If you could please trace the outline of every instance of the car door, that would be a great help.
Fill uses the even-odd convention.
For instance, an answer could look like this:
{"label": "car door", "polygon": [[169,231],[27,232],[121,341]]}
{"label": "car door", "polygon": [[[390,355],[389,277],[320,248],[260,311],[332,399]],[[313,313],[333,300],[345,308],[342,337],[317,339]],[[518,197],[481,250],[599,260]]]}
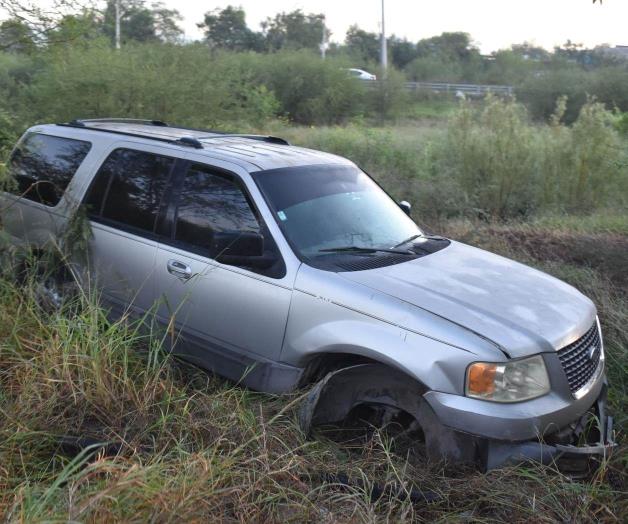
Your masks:
{"label": "car door", "polygon": [[[160,243],[156,259],[156,292],[160,297],[159,318],[170,327],[170,334],[176,350],[202,366],[235,380],[240,380],[250,367],[279,359],[290,305],[291,287],[285,283],[286,269],[276,244],[244,185],[235,175],[218,168],[191,162],[176,185],[168,220],[170,241]],[[262,233],[265,241],[265,251],[276,259],[275,265],[263,271],[219,263],[215,238],[222,234],[239,233]]]}
{"label": "car door", "polygon": [[115,146],[109,154],[91,183],[84,200],[92,232],[89,248],[88,270],[97,284],[97,289],[105,303],[118,314],[125,313],[140,315],[151,308],[155,300],[154,287],[154,274],[157,245],[155,228],[162,203],[171,177],[179,162],[176,158],[157,153],[149,145],[145,151],[132,144]]}

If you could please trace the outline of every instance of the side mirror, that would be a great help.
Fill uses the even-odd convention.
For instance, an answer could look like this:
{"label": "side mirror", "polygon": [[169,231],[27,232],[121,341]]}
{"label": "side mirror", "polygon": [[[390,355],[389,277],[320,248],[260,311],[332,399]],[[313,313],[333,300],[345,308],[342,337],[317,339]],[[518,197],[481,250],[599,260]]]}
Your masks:
{"label": "side mirror", "polygon": [[404,200],[399,202],[398,205],[408,216],[411,216],[411,213],[412,205],[408,202]]}
{"label": "side mirror", "polygon": [[274,256],[265,254],[264,249],[264,238],[262,234],[251,232],[230,232],[215,234],[214,238],[213,247],[216,254],[216,260],[224,264],[265,269],[271,267],[276,260]]}

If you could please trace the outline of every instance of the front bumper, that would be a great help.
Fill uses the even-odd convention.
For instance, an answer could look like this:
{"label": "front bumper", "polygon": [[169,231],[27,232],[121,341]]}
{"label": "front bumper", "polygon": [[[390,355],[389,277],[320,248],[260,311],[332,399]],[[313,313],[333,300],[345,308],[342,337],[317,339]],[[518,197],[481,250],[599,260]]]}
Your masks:
{"label": "front bumper", "polygon": [[529,461],[533,461],[547,464],[556,463],[563,472],[582,473],[587,471],[591,459],[604,460],[608,458],[616,445],[614,441],[613,419],[606,411],[606,386],[594,404],[584,415],[561,430],[549,435],[544,440],[535,440],[519,443],[514,443],[492,440],[486,440],[482,449],[482,462],[486,470],[493,469],[513,464]]}
{"label": "front bumper", "polygon": [[501,404],[436,392],[428,392],[424,396],[440,423],[457,434],[459,441],[473,441],[482,463],[487,470],[531,460],[547,464],[555,462],[576,462],[582,465],[592,458],[605,459],[615,446],[613,435],[613,419],[607,413],[606,404],[607,380],[602,377],[582,398],[576,399],[568,392],[559,390],[534,400],[513,404]]}

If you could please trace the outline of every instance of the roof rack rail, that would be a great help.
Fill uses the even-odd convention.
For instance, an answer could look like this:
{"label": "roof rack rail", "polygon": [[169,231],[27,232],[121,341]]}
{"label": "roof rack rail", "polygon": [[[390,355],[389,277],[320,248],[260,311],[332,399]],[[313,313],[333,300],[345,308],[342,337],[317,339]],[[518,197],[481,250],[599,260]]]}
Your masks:
{"label": "roof rack rail", "polygon": [[282,138],[270,135],[241,134],[220,134],[216,136],[200,137],[199,136],[199,140],[217,140],[227,138],[242,138],[256,140],[282,145],[291,145],[287,140]]}
{"label": "roof rack rail", "polygon": [[172,141],[170,142],[176,143],[187,146],[193,147],[197,149],[203,149],[203,144],[197,139],[193,137],[182,137],[180,138]]}
{"label": "roof rack rail", "polygon": [[159,120],[124,118],[98,118],[96,119],[75,119],[70,122],[69,123],[75,126],[85,127],[91,123],[119,123],[134,124],[149,125],[159,127],[169,127],[166,122]]}
{"label": "roof rack rail", "polygon": [[210,136],[184,136],[180,137],[154,136],[149,133],[143,134],[139,132],[127,131],[122,129],[110,128],[103,126],[91,126],[88,124],[97,123],[109,123],[136,124],[149,125],[159,127],[167,127],[173,130],[203,131],[194,129],[175,126],[170,126],[164,122],[156,120],[150,120],[114,118],[103,118],[99,119],[76,119],[66,123],[61,123],[55,124],[59,126],[79,128],[87,128],[94,131],[148,139],[173,144],[202,149],[204,148],[202,141],[206,141],[230,138],[241,138],[261,141],[274,144],[285,145],[291,145],[288,141],[282,138],[270,135],[240,134],[223,133],[210,131],[204,131],[209,133],[216,133]]}
{"label": "roof rack rail", "polygon": [[72,121],[67,123],[57,123],[58,126],[78,128],[86,128],[92,131],[100,132],[146,139],[172,144],[190,147],[197,149],[203,149],[203,145],[200,141],[193,137],[168,138],[161,136],[153,136],[149,134],[143,134],[124,131],[117,129],[109,129],[105,127],[90,127],[85,125],[83,121]]}

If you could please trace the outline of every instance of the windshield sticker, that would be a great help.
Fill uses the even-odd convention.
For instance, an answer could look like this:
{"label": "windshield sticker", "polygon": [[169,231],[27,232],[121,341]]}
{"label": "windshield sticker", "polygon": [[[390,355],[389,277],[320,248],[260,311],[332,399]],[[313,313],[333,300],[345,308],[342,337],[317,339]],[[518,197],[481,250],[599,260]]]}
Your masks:
{"label": "windshield sticker", "polygon": [[287,219],[287,217],[284,211],[279,211],[278,214],[279,219],[282,221],[286,221]]}

